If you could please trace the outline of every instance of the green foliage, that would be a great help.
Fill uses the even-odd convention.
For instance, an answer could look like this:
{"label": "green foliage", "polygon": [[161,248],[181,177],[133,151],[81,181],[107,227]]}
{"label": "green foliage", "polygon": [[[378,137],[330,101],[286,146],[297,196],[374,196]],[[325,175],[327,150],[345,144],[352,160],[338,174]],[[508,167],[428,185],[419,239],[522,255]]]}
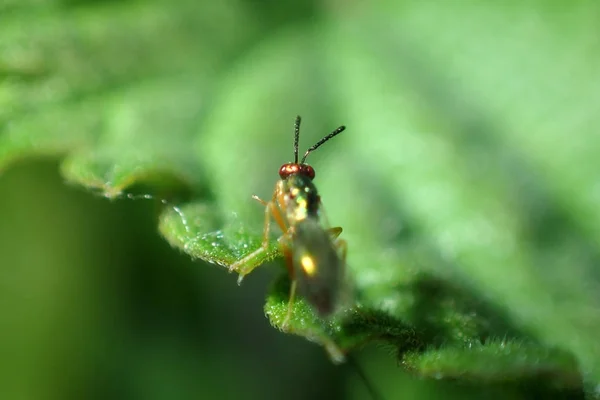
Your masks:
{"label": "green foliage", "polygon": [[[210,3],[181,0],[177,2],[7,2],[0,17],[0,170],[20,159],[61,155],[64,179],[114,198],[143,187],[159,198],[179,199],[160,215],[160,231],[169,242],[191,256],[226,267],[261,245],[263,209],[249,198],[252,193],[269,199],[281,164],[291,159],[292,122],[296,113],[305,116],[300,146],[304,148],[343,122],[348,130],[310,157],[330,223],[344,227],[343,237],[349,242],[348,273],[356,292],[356,306],[331,321],[319,320],[301,298],[295,303],[288,331],[322,344],[336,362],[353,349],[372,342],[391,347],[403,366],[418,375],[490,382],[552,376],[555,388],[591,387],[600,380],[600,297],[600,220],[598,188],[600,52],[596,51],[596,4],[589,2],[384,2],[346,5],[334,2],[305,6],[296,14],[273,7],[263,13],[240,0]],[[289,282],[279,278],[267,296],[265,311],[272,324],[280,329],[286,314]],[[255,262],[280,261],[274,231],[271,248]]]}
{"label": "green foliage", "polygon": [[577,387],[581,385],[581,379],[576,372],[577,368],[572,357],[556,352],[550,352],[546,349],[516,342],[495,341],[484,344],[473,344],[463,348],[451,347],[434,349],[422,352],[409,354],[405,357],[404,361],[407,367],[420,372],[423,376],[438,378],[473,379],[486,382],[501,379],[526,379],[531,376],[536,377],[543,377],[552,379],[552,384],[561,387]]}

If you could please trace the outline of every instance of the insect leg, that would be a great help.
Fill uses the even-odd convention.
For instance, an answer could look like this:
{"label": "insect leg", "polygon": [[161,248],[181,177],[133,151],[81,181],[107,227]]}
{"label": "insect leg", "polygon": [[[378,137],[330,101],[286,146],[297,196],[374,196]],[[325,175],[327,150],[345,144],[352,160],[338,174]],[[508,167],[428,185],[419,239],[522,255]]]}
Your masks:
{"label": "insect leg", "polygon": [[268,202],[264,200],[263,200],[257,196],[255,195],[253,195],[252,198],[260,203],[264,206],[268,206],[269,202]]}
{"label": "insect leg", "polygon": [[281,327],[283,332],[287,332],[293,309],[293,305],[294,303],[297,284],[297,279],[292,279],[290,285],[290,290],[287,313],[283,323]]}
{"label": "insect leg", "polygon": [[290,233],[289,230],[286,234],[282,235],[279,240],[278,240],[282,247],[284,257],[288,270],[290,282],[290,290],[288,304],[288,308],[286,316],[281,326],[282,331],[287,332],[289,323],[291,318],[296,291],[297,285],[297,281],[295,278],[292,256],[292,252],[286,243],[286,240],[289,240]]}
{"label": "insect leg", "polygon": [[238,284],[241,284],[244,276],[252,271],[256,266],[256,265],[249,264],[252,260],[267,250],[269,242],[270,221],[271,203],[267,203],[267,205],[265,208],[265,214],[264,231],[263,240],[261,246],[257,249],[239,260],[230,265],[229,270],[230,272],[235,271],[239,272]]}
{"label": "insect leg", "polygon": [[[239,272],[238,280],[238,284],[241,284],[245,276],[258,266],[257,264],[252,264],[251,261],[263,253],[266,252],[269,246],[269,236],[271,221],[271,216],[285,232],[286,228],[283,222],[283,219],[279,210],[274,200],[266,202],[256,196],[252,196],[260,202],[265,205],[265,218],[262,244],[259,248],[232,264],[229,268],[230,272],[235,271]],[[277,195],[277,190],[272,197],[275,199]]]}

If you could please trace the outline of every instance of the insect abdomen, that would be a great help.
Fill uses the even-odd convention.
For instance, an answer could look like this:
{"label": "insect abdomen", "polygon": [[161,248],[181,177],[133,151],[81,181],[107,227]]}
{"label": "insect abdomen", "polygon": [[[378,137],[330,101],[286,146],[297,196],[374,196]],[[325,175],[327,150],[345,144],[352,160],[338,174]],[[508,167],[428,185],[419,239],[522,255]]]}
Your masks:
{"label": "insect abdomen", "polygon": [[293,259],[294,271],[297,282],[298,288],[303,297],[310,302],[321,316],[326,316],[334,312],[337,304],[344,267],[329,234],[323,229],[316,219],[308,218],[297,223],[294,228],[294,234],[292,238]]}

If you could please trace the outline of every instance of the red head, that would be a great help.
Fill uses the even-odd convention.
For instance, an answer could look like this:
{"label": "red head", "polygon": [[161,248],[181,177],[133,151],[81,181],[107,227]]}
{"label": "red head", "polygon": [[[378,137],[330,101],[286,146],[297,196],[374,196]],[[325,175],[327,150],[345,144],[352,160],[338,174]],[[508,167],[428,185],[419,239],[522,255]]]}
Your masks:
{"label": "red head", "polygon": [[345,126],[341,126],[315,144],[307,150],[299,164],[298,161],[298,152],[299,132],[301,117],[297,115],[295,122],[294,151],[294,162],[283,164],[278,173],[283,181],[293,174],[300,174],[306,176],[312,180],[315,176],[315,170],[309,165],[305,163],[306,158],[311,152],[315,150],[324,143],[338,134],[345,130]]}
{"label": "red head", "polygon": [[281,179],[285,179],[289,176],[293,174],[300,174],[306,176],[312,180],[315,176],[315,171],[310,165],[306,164],[291,163],[287,163],[282,165],[279,171],[279,175]]}

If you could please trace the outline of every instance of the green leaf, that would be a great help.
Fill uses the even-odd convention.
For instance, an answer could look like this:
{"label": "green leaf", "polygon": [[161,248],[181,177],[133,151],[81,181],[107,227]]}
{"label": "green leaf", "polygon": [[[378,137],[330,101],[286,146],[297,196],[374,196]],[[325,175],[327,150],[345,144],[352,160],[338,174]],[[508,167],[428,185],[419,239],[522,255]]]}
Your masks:
{"label": "green leaf", "polygon": [[581,387],[581,378],[577,372],[576,362],[571,355],[547,349],[534,344],[505,341],[492,341],[484,344],[476,344],[463,348],[450,347],[417,353],[410,353],[405,355],[402,360],[405,366],[422,376],[439,379],[448,378],[483,381],[487,382],[516,380],[531,378],[551,378],[553,387]]}
{"label": "green leaf", "polygon": [[[213,204],[197,202],[199,203],[188,203],[185,207],[169,206],[161,216],[159,228],[162,233],[173,246],[179,247],[193,257],[221,266],[228,267],[236,261],[242,258],[261,246],[263,234],[259,231],[248,231],[234,214],[224,220],[219,217],[219,210]],[[259,265],[281,255],[277,243],[273,241],[267,251],[254,260],[253,265]]]}
{"label": "green leaf", "polygon": [[327,320],[318,317],[311,306],[304,299],[300,298],[294,301],[291,315],[287,325],[290,287],[290,283],[286,275],[275,282],[268,295],[265,307],[265,312],[274,327],[286,332],[304,337],[323,346],[333,362],[338,363],[345,361],[345,355],[356,347],[361,347],[370,342],[392,343],[406,350],[422,347],[419,336],[411,327],[407,326],[383,313],[376,310],[357,307],[342,312]]}
{"label": "green leaf", "polygon": [[[313,9],[318,19],[299,13],[268,24],[261,23],[275,15],[252,10],[246,2],[232,0],[212,6],[191,2],[99,2],[77,7],[6,3],[11,12],[0,17],[0,170],[19,159],[63,154],[62,173],[67,181],[113,197],[147,188],[156,199],[168,198],[158,224],[165,239],[191,256],[228,268],[260,247],[263,240],[264,208],[250,198],[251,194],[270,200],[280,165],[292,159],[292,118],[304,115],[300,147],[305,149],[342,123],[349,128],[308,159],[318,172],[315,180],[332,226],[342,226],[349,245],[347,272],[355,293],[353,306],[330,321],[320,320],[302,298],[293,303],[290,325],[282,326],[288,315],[289,281],[284,277],[276,281],[267,297],[265,312],[274,326],[323,345],[334,361],[341,361],[348,352],[373,341],[393,348],[402,364],[423,376],[495,381],[527,379],[548,373],[559,377],[560,387],[591,387],[600,380],[599,301],[600,223],[598,186],[600,53],[596,50],[595,2],[378,2]],[[272,229],[268,250],[253,259],[248,269],[279,258],[278,231]],[[37,22],[27,29],[22,28],[25,16]],[[176,196],[183,190],[192,194],[186,199]]]}
{"label": "green leaf", "polygon": [[[598,82],[598,69],[586,69],[585,78],[580,81],[581,65],[599,65],[599,56],[586,50],[594,28],[585,8],[574,5],[568,17],[558,18],[551,6],[523,4],[471,7],[466,14],[442,1],[435,5],[413,5],[388,19],[375,12],[362,18],[339,21],[331,46],[344,61],[339,67],[338,99],[346,111],[346,120],[360,132],[378,132],[365,141],[352,141],[354,151],[361,153],[361,163],[374,171],[392,202],[406,210],[405,224],[420,232],[422,240],[436,248],[444,262],[427,265],[435,274],[450,275],[509,312],[516,325],[528,329],[547,344],[572,351],[596,380],[600,375],[595,337],[600,327],[596,313],[598,289],[596,227],[588,201],[597,174],[590,154],[598,154],[600,143],[589,130],[598,114],[580,104],[594,104],[598,92],[589,88],[589,82]],[[377,232],[377,219],[363,222],[364,230]],[[555,63],[557,53],[576,61]],[[578,99],[578,107],[564,107],[568,98]],[[574,126],[575,121],[587,120],[585,125]],[[582,130],[573,137],[573,129]],[[571,43],[566,49],[560,43]]]}
{"label": "green leaf", "polygon": [[[68,154],[62,170],[68,180],[101,191],[112,198],[134,183],[164,181],[165,175],[194,187],[200,185],[201,168],[197,159],[188,151],[200,115],[205,110],[213,69],[231,54],[232,50],[243,44],[243,35],[252,36],[255,29],[252,20],[237,1],[232,0],[215,7],[199,7],[195,2],[181,1],[175,6],[160,2],[108,2],[86,7],[30,7],[0,16],[0,76],[4,77],[0,89],[0,169],[18,159],[42,155]],[[223,35],[225,22],[235,24],[238,40]],[[23,18],[36,21],[23,28]],[[236,24],[239,18],[244,18],[244,25]]]}

